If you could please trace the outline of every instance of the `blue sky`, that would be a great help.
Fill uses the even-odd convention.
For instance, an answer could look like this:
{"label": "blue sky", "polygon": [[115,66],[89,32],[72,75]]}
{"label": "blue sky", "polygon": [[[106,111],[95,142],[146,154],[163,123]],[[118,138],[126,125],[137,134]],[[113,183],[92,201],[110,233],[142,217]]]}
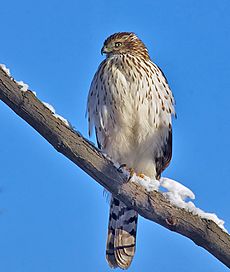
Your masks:
{"label": "blue sky", "polygon": [[[147,46],[152,58],[162,69],[167,77],[175,96],[178,119],[174,121],[173,160],[164,175],[177,180],[191,188],[196,195],[195,204],[206,211],[213,212],[226,221],[225,227],[230,230],[229,196],[230,186],[229,156],[230,150],[229,136],[230,132],[230,66],[229,62],[230,54],[230,0],[220,0],[186,1],[182,0],[84,1],[44,1],[12,0],[2,1],[0,11],[1,25],[0,62],[7,64],[16,80],[24,80],[37,94],[40,99],[53,105],[57,112],[69,120],[83,135],[87,136],[87,123],[85,117],[85,107],[89,86],[94,73],[103,58],[100,54],[102,43],[107,36],[117,31],[132,31],[137,33]],[[103,189],[81,170],[56,151],[28,125],[0,102],[0,168],[0,271],[9,272],[45,272],[110,271],[105,260],[105,246],[108,216],[108,205],[103,195]],[[129,271],[183,271],[190,272],[229,271],[226,267],[204,250],[186,238],[171,232],[152,222],[139,218],[136,256]]]}

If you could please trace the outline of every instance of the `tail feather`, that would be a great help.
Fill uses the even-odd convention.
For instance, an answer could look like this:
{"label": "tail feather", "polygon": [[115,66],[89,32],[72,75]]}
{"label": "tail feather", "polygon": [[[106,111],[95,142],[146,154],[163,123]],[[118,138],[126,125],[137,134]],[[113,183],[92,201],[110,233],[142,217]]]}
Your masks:
{"label": "tail feather", "polygon": [[135,252],[136,238],[137,222],[138,216],[137,212],[130,208],[116,198],[112,197],[111,199],[110,210],[109,222],[107,243],[106,256],[109,265],[113,268],[119,267],[123,269],[127,269],[130,265],[132,261]]}

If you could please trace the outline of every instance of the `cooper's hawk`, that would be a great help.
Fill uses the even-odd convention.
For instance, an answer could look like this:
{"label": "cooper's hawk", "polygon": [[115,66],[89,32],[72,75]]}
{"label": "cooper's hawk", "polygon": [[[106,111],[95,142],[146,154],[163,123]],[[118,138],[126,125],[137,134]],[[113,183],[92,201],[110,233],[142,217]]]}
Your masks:
{"label": "cooper's hawk", "polygon": [[[133,33],[125,32],[113,34],[105,40],[104,45],[101,52],[106,54],[106,58],[100,65],[94,77],[89,91],[88,100],[88,112],[89,132],[90,136],[94,125],[99,148],[114,160],[121,164],[125,164],[130,168],[134,169],[136,173],[141,173],[147,176],[158,179],[163,171],[168,165],[171,159],[172,151],[172,131],[171,120],[174,113],[174,99],[166,79],[162,72],[150,59],[147,49],[141,40]],[[107,242],[106,257],[109,264],[112,268],[119,267],[125,269],[129,267],[135,252],[136,235],[137,225],[137,212],[112,196],[111,200]]]}

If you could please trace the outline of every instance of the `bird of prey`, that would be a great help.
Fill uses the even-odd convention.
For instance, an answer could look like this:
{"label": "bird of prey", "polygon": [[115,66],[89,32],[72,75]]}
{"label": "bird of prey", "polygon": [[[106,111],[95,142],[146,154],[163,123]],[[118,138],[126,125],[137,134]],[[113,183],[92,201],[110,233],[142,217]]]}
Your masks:
{"label": "bird of prey", "polygon": [[[147,48],[141,40],[133,32],[119,32],[108,37],[105,41],[101,51],[106,57],[99,66],[92,81],[88,96],[88,102],[87,106],[89,129],[90,136],[94,127],[96,136],[100,149],[115,161],[122,165],[123,164],[132,169],[140,176],[145,175],[155,179],[159,179],[162,172],[168,165],[171,159],[172,153],[172,117],[175,113],[173,96],[167,81],[163,73],[158,66],[151,61]],[[130,265],[135,252],[137,225],[138,216],[137,212],[123,203],[115,197],[111,196],[110,210],[106,254],[106,258],[110,266],[113,268],[119,267],[126,270]]]}

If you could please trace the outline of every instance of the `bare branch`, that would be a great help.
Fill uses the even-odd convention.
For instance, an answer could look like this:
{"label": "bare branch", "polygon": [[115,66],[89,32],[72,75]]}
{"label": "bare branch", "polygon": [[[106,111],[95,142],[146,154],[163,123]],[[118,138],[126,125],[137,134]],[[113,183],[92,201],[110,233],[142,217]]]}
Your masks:
{"label": "bare branch", "polygon": [[0,68],[0,99],[6,104],[18,115],[34,128],[38,132],[57,150],[81,168],[95,180],[127,205],[132,207],[142,216],[163,226],[168,229],[181,234],[189,238],[198,245],[204,248],[217,258],[228,267],[230,268],[230,236],[217,226],[213,221],[204,219],[185,210],[174,206],[160,193],[155,191],[151,192],[147,192],[143,187],[133,182],[127,182],[125,176],[117,170],[117,168],[96,148],[88,141],[82,137],[79,133],[68,127],[59,119],[54,117],[50,110],[30,91],[22,92],[14,80],[10,79],[8,75]]}

